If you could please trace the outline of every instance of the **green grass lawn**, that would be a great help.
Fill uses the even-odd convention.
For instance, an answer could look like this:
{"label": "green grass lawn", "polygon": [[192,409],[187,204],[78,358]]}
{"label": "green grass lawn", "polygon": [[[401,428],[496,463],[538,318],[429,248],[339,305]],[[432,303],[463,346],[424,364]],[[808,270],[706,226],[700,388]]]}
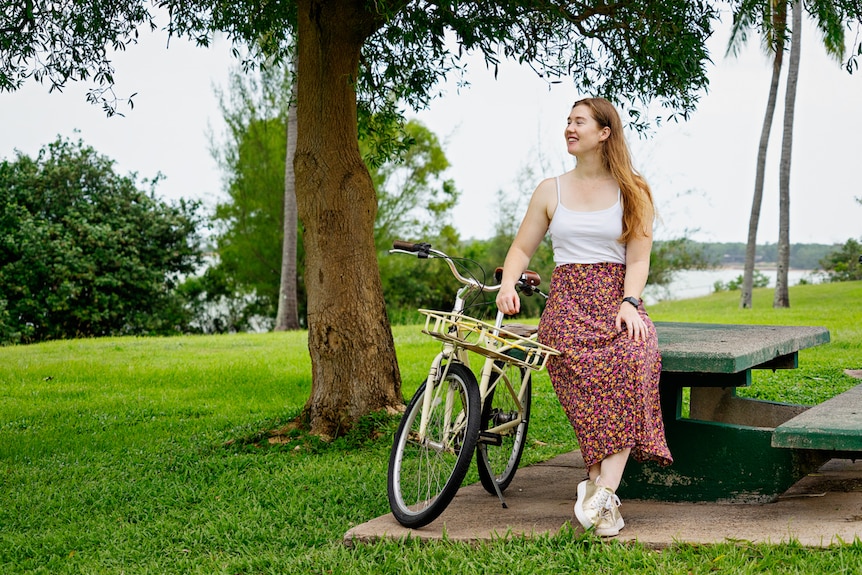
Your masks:
{"label": "green grass lawn", "polygon": [[[386,542],[353,548],[342,545],[343,534],[352,526],[388,512],[386,479],[389,439],[396,423],[393,419],[374,420],[328,446],[289,431],[280,443],[268,445],[265,431],[281,427],[296,416],[310,393],[310,371],[304,332],[197,337],[92,339],[0,348],[0,573],[204,573],[208,574],[307,573],[731,573],[858,573],[862,558],[862,542],[814,550],[795,545],[755,545],[737,541],[707,546],[679,545],[661,552],[564,532],[552,537],[481,544]],[[755,291],[755,310],[738,310],[738,292],[651,306],[651,316],[658,321],[824,325],[832,332],[832,343],[800,352],[799,370],[758,373],[747,395],[806,404],[821,401],[858,383],[842,373],[845,368],[862,368],[862,329],[858,323],[862,283],[791,287],[791,309],[772,310],[770,289]],[[525,465],[576,447],[574,437],[543,372],[536,382],[529,445],[524,458]],[[413,393],[438,346],[413,326],[394,328],[405,394]],[[382,437],[370,432],[376,425],[383,430]]]}

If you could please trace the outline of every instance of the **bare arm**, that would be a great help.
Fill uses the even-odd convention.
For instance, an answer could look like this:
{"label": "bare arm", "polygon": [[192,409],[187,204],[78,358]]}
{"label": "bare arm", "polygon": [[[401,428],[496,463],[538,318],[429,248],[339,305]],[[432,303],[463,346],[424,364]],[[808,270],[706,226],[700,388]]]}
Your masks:
{"label": "bare arm", "polygon": [[[652,229],[646,229],[643,234],[639,234],[628,242],[626,248],[626,270],[624,282],[624,297],[633,297],[640,299],[646,284],[649,272],[650,256],[652,244]],[[646,335],[646,325],[635,307],[624,300],[620,305],[620,309],[615,320],[617,329],[622,330],[624,324],[628,332],[629,337],[638,340]],[[651,211],[646,221],[653,222],[652,212]]]}
{"label": "bare arm", "polygon": [[554,180],[547,179],[540,183],[532,195],[527,211],[505,259],[501,287],[496,299],[498,309],[508,315],[516,314],[520,308],[520,300],[515,290],[515,284],[520,276],[527,267],[532,256],[547,232],[551,216],[556,206],[556,196]]}

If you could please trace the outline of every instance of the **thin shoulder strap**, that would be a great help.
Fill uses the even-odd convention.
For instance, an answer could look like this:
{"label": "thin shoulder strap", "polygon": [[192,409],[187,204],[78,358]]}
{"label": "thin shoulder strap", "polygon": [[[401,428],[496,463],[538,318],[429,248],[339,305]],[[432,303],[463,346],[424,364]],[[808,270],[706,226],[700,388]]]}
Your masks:
{"label": "thin shoulder strap", "polygon": [[555,177],[557,197],[557,202],[554,207],[553,212],[551,216],[551,221],[549,224],[554,221],[554,217],[558,209],[561,204],[561,192],[560,185],[559,176]]}

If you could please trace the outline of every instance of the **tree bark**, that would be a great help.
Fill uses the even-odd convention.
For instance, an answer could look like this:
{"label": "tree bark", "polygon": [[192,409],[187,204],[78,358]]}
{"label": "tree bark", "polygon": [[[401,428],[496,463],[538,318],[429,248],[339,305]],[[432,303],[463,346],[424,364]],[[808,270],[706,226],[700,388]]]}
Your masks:
{"label": "tree bark", "polygon": [[291,87],[290,102],[288,108],[285,168],[283,240],[279,295],[274,332],[299,329],[297,286],[297,205],[294,166],[294,160],[296,148],[297,120],[296,91],[296,75],[294,72]]}
{"label": "tree bark", "polygon": [[778,257],[773,307],[778,308],[790,307],[788,283],[788,274],[790,250],[789,225],[790,203],[790,184],[794,115],[801,54],[802,0],[795,0],[792,5],[791,46],[786,87],[782,147],[780,165],[779,192],[779,222]]}
{"label": "tree bark", "polygon": [[757,234],[761,209],[766,169],[768,144],[776,106],[778,90],[785,46],[784,37],[786,30],[786,4],[784,0],[779,0],[773,20],[774,50],[773,67],[767,105],[764,117],[758,151],[756,170],[756,176],[748,231],[742,287],[740,302],[740,308],[752,308],[753,281],[756,256]]}
{"label": "tree bark", "polygon": [[299,0],[298,7],[297,145],[295,163],[298,213],[303,223],[306,258],[305,282],[308,295],[308,344],[312,365],[312,391],[301,416],[311,432],[326,439],[344,434],[362,416],[381,409],[394,410],[404,407],[392,333],[385,309],[374,243],[373,227],[377,208],[375,190],[358,148],[356,93],[353,82],[357,75],[362,43],[383,23],[367,10],[362,0]]}

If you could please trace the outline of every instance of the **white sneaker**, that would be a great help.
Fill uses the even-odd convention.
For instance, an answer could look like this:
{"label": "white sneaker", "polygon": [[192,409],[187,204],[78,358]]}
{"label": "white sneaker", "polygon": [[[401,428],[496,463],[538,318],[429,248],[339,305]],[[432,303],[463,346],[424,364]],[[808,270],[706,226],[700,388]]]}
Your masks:
{"label": "white sneaker", "polygon": [[574,507],[575,514],[578,520],[585,529],[590,529],[597,525],[602,514],[607,509],[614,505],[619,505],[619,500],[611,489],[603,486],[599,486],[590,480],[586,480],[579,483],[577,491],[578,497]]}
{"label": "white sneaker", "polygon": [[614,494],[603,509],[595,526],[595,534],[601,537],[613,537],[618,535],[620,531],[625,527],[625,523],[619,511],[620,499]]}
{"label": "white sneaker", "polygon": [[591,495],[595,492],[596,486],[592,480],[588,479],[579,483],[577,487],[577,497],[574,506],[574,512],[576,517],[585,529],[592,527],[592,522],[588,519],[584,509],[583,504],[587,497],[587,492]]}

